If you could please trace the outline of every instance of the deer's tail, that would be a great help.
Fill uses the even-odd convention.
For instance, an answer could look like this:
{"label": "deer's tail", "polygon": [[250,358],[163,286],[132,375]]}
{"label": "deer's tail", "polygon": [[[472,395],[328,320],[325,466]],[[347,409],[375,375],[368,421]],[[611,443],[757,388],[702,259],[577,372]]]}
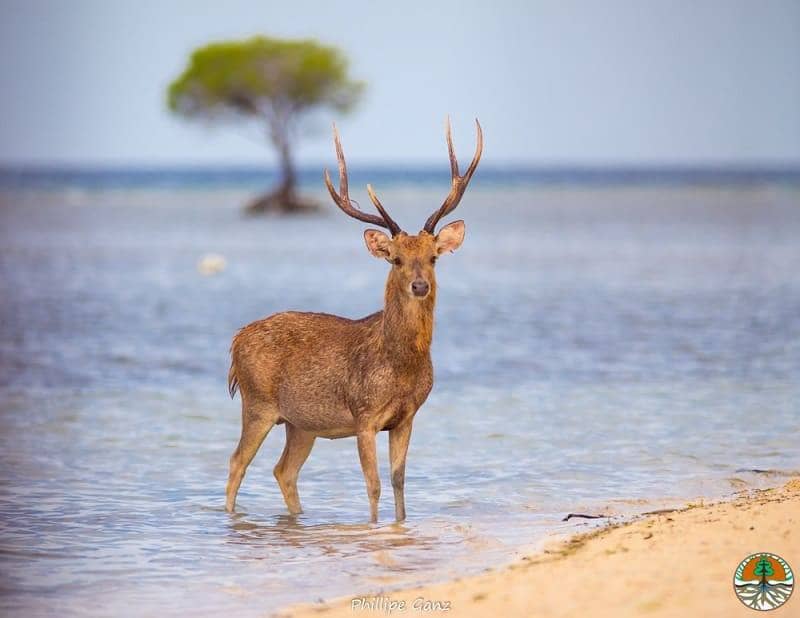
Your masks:
{"label": "deer's tail", "polygon": [[235,361],[232,358],[231,366],[229,370],[228,377],[228,390],[231,398],[233,399],[238,389],[239,382],[236,373]]}

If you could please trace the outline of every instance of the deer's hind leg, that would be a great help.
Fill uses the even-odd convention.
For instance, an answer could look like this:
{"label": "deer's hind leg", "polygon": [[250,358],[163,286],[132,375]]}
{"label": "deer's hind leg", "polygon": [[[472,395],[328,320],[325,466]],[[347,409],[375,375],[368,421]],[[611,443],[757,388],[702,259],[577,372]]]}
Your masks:
{"label": "deer's hind leg", "polygon": [[242,402],[242,427],[240,440],[230,459],[230,467],[228,480],[226,488],[226,510],[231,513],[234,509],[237,494],[247,468],[272,427],[278,419],[278,410],[276,405],[260,401],[248,401],[243,395]]}
{"label": "deer's hind leg", "polygon": [[306,460],[312,449],[315,439],[315,435],[300,429],[290,423],[286,422],[286,443],[282,454],[274,470],[274,475],[281,490],[288,509],[291,514],[300,514],[302,510],[297,489],[297,480],[300,469]]}

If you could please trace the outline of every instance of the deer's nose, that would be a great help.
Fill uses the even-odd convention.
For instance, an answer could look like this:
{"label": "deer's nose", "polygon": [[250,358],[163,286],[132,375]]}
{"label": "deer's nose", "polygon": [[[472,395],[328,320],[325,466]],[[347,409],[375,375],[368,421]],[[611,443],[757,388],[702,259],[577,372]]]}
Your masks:
{"label": "deer's nose", "polygon": [[412,282],[411,286],[412,292],[415,296],[419,297],[423,297],[427,295],[429,291],[430,287],[427,281],[421,279],[417,279]]}

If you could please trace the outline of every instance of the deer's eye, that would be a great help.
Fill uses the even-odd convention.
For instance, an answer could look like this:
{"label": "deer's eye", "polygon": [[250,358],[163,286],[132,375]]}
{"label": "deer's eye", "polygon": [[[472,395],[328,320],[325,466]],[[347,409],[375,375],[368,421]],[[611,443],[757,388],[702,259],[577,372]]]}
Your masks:
{"label": "deer's eye", "polygon": [[402,265],[402,261],[399,257],[395,257],[393,260],[393,264],[396,266],[400,266]]}

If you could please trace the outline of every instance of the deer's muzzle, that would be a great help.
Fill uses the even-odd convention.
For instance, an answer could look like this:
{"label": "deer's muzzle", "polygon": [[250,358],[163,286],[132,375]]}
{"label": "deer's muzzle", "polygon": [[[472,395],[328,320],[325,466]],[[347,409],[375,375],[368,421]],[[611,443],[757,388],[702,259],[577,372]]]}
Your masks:
{"label": "deer's muzzle", "polygon": [[428,282],[422,279],[417,279],[412,282],[411,286],[411,290],[414,296],[421,297],[426,297],[430,289]]}

